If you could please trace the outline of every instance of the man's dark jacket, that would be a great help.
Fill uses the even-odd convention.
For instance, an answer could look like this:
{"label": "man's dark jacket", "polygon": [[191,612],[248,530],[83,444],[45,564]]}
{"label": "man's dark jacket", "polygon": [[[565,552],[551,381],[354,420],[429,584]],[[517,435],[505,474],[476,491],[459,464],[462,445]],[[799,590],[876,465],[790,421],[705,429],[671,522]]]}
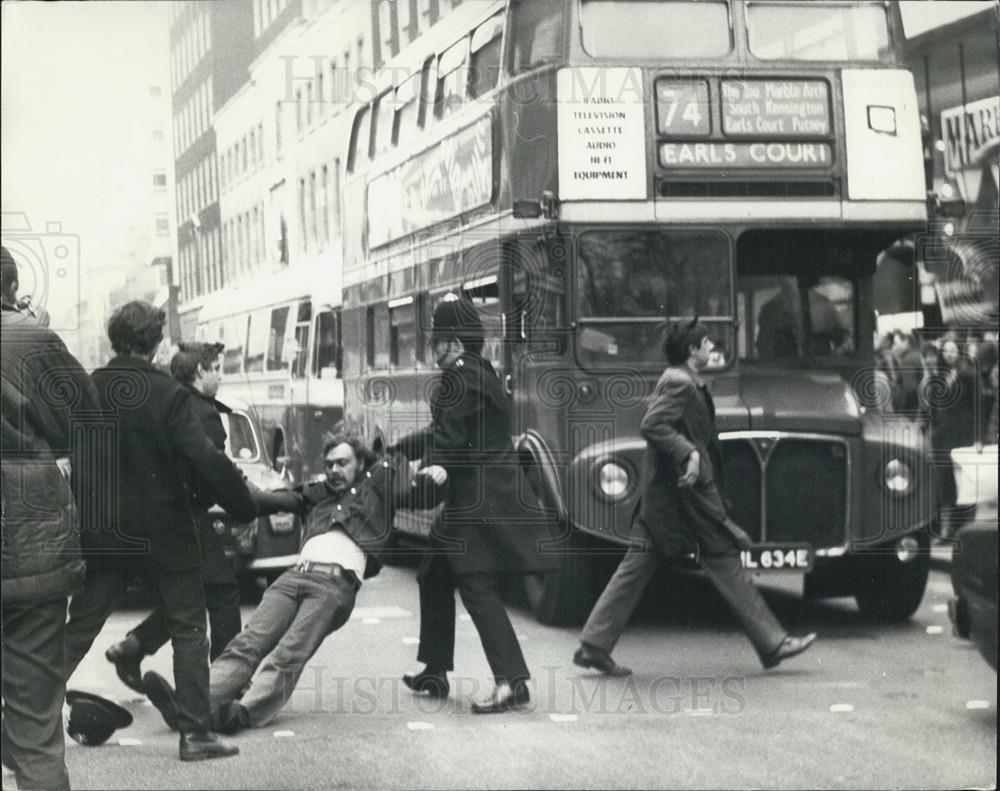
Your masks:
{"label": "man's dark jacket", "polygon": [[430,508],[440,500],[444,490],[435,486],[428,476],[416,476],[411,482],[407,460],[397,453],[392,457],[373,462],[363,469],[345,491],[338,493],[324,480],[298,486],[292,491],[256,492],[262,515],[281,511],[299,514],[304,520],[299,549],[312,538],[339,526],[366,553],[365,579],[379,574],[383,561],[377,556],[388,547],[395,508]]}
{"label": "man's dark jacket", "polygon": [[88,411],[93,414],[98,410],[97,396],[91,380],[57,335],[26,315],[4,307],[0,329],[0,361],[2,365],[2,439],[0,443],[0,468],[2,503],[2,597],[5,604],[37,603],[71,593],[82,583],[84,569],[78,537],[78,515],[69,484],[55,462],[58,457],[73,458],[74,420]]}
{"label": "man's dark jacket", "polygon": [[[714,404],[706,384],[685,366],[671,366],[664,371],[656,386],[639,430],[647,442],[642,474],[640,517],[658,548],[666,554],[678,554],[696,550],[706,554],[727,554],[749,546],[751,542],[746,533],[727,516],[720,491],[721,455],[717,440]],[[684,473],[689,455],[696,449],[700,455],[699,477],[690,487],[678,487],[678,478]]]}
{"label": "man's dark jacket", "polygon": [[527,573],[557,568],[557,556],[540,552],[540,543],[552,537],[550,528],[526,478],[522,474],[520,461],[512,443],[509,407],[498,376],[489,361],[476,354],[466,353],[443,370],[431,398],[431,427],[403,438],[396,447],[409,458],[444,467],[448,474],[446,504],[440,520],[431,533],[431,549],[445,554],[454,573],[488,572]]}
{"label": "man's dark jacket", "polygon": [[84,513],[82,538],[85,557],[149,561],[157,569],[171,571],[198,569],[201,565],[190,492],[185,483],[189,471],[205,481],[215,499],[227,512],[244,522],[257,517],[257,508],[238,468],[209,440],[193,408],[191,392],[167,373],[136,357],[118,356],[92,374],[105,417],[100,436],[91,436],[94,454],[101,467],[101,475],[87,487],[88,507]]}

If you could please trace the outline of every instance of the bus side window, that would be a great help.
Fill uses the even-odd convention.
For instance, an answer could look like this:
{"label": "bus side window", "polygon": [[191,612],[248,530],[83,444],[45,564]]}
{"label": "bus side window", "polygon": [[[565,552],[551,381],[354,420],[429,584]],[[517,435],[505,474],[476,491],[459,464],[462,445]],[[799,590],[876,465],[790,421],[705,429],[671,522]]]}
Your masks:
{"label": "bus side window", "polygon": [[465,100],[466,86],[468,79],[468,72],[466,66],[469,42],[468,38],[465,38],[441,54],[438,61],[437,88],[435,103],[437,117],[443,118],[460,109]]}
{"label": "bus side window", "polygon": [[268,346],[270,331],[270,316],[266,310],[254,312],[249,318],[246,336],[246,355],[244,363],[246,372],[262,372],[264,368],[264,361]]}
{"label": "bus side window", "polygon": [[417,339],[415,306],[413,297],[406,297],[389,303],[389,361],[391,365],[406,368],[415,367],[416,361]]}
{"label": "bus side window", "polygon": [[469,91],[470,98],[475,99],[491,91],[497,85],[500,69],[502,52],[501,50],[504,15],[501,13],[479,26],[473,34],[471,44]]}
{"label": "bus side window", "polygon": [[338,312],[333,311],[322,311],[317,317],[315,343],[315,355],[313,363],[313,374],[321,379],[334,378],[341,378],[342,374],[341,349],[341,330]]}
{"label": "bus side window", "polygon": [[288,361],[285,354],[285,348],[286,332],[288,328],[288,319],[290,308],[287,306],[273,309],[271,313],[266,365],[267,371],[279,371],[285,368]]}
{"label": "bus side window", "polygon": [[495,369],[500,373],[503,368],[504,356],[502,352],[504,325],[498,281],[496,276],[488,276],[465,284],[462,291],[475,307],[484,326],[485,334],[482,356],[492,362]]}
{"label": "bus side window", "polygon": [[405,143],[412,141],[418,128],[420,120],[420,91],[423,72],[419,72],[410,76],[396,89],[395,102],[396,109],[393,133],[393,145],[399,145],[401,141]]}
{"label": "bus side window", "polygon": [[294,331],[295,355],[292,365],[292,378],[300,379],[305,377],[308,369],[310,342],[310,328],[312,315],[311,302],[307,300],[299,303],[297,310],[296,322]]}
{"label": "bus side window", "polygon": [[374,125],[373,134],[374,140],[373,155],[377,156],[389,150],[392,144],[394,114],[395,106],[393,91],[389,90],[380,95],[375,101],[372,120]]}
{"label": "bus side window", "polygon": [[354,172],[359,162],[359,158],[364,161],[368,157],[369,135],[370,127],[369,120],[371,109],[370,105],[365,105],[357,111],[352,127],[347,166],[348,172]]}
{"label": "bus side window", "polygon": [[246,332],[240,333],[240,323],[245,328],[245,322],[235,318],[225,320],[219,330],[226,332],[224,340],[225,346],[223,361],[223,373],[228,374],[241,374],[243,359],[243,340]]}

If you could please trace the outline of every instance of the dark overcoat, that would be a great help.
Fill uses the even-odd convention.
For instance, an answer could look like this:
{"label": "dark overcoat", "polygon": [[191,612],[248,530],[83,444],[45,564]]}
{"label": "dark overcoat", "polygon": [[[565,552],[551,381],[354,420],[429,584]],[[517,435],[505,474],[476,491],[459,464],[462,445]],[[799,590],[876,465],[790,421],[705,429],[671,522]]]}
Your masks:
{"label": "dark overcoat", "polygon": [[511,417],[501,383],[489,360],[468,352],[442,370],[431,397],[431,427],[404,438],[396,447],[408,457],[443,467],[449,475],[442,517],[432,530],[430,554],[446,554],[453,573],[531,573],[557,568],[557,557],[540,551],[540,542],[550,538],[550,528],[525,476],[511,441]]}
{"label": "dark overcoat", "polygon": [[[207,511],[216,503],[210,484],[202,479],[193,470],[188,473],[193,491],[193,505],[202,557],[202,574],[204,582],[215,583],[235,583],[235,568],[232,560],[226,557],[222,539],[211,526],[215,518]],[[220,413],[231,413],[231,409],[222,403],[189,387],[192,396],[191,405],[207,436],[218,450],[225,452],[226,434]]]}
{"label": "dark overcoat", "polygon": [[136,357],[116,357],[92,375],[102,407],[102,424],[91,440],[98,475],[90,477],[87,495],[90,501],[84,514],[82,538],[85,557],[133,561],[139,570],[149,569],[148,563],[163,571],[200,569],[201,557],[192,510],[192,498],[186,482],[190,470],[208,485],[216,502],[241,522],[256,519],[258,510],[239,470],[208,438],[192,406],[192,393],[167,373]]}
{"label": "dark overcoat", "polygon": [[4,306],[0,332],[2,371],[2,439],[0,443],[0,496],[2,500],[2,597],[5,604],[37,603],[69,594],[82,584],[84,569],[78,534],[78,513],[70,485],[56,463],[60,456],[74,459],[74,476],[80,472],[74,446],[74,422],[98,410],[97,395],[89,377],[58,336],[27,315]]}
{"label": "dark overcoat", "polygon": [[[747,534],[727,516],[720,492],[721,455],[717,440],[714,404],[706,384],[686,366],[670,366],[660,377],[639,430],[647,442],[642,475],[640,518],[658,548],[667,554],[679,554],[692,551],[713,555],[730,553],[749,546],[751,542]],[[691,487],[678,487],[678,481],[693,450],[697,450],[701,460],[698,479]]]}

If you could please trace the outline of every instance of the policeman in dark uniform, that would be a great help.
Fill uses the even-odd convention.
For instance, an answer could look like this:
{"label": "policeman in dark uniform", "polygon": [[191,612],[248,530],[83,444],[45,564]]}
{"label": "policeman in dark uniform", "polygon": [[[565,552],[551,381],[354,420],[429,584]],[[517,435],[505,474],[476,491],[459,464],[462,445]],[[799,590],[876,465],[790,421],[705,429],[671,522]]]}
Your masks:
{"label": "policeman in dark uniform", "polygon": [[403,676],[404,683],[413,690],[439,696],[448,695],[447,672],[453,669],[455,630],[454,592],[457,588],[477,630],[495,678],[495,688],[489,697],[472,705],[476,713],[500,712],[527,704],[529,671],[498,591],[499,575],[534,573],[555,568],[554,558],[539,555],[539,542],[545,535],[538,508],[521,500],[531,488],[519,481],[520,465],[511,440],[512,430],[508,404],[500,380],[490,362],[481,356],[485,332],[475,307],[467,300],[445,298],[434,311],[431,341],[435,360],[442,372],[431,400],[432,425],[403,439],[394,447],[409,458],[446,469],[448,485],[443,514],[434,529],[418,573],[421,616],[419,659],[427,666],[420,672]]}

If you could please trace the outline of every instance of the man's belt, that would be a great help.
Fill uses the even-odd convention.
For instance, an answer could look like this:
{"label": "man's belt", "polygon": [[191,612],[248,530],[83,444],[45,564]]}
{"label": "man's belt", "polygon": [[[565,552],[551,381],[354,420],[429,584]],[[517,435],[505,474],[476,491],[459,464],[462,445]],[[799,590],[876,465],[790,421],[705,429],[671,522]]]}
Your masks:
{"label": "man's belt", "polygon": [[324,574],[343,580],[353,587],[355,593],[361,586],[361,582],[355,572],[337,563],[327,563],[310,561],[300,561],[295,567],[297,571],[304,573],[311,573]]}

